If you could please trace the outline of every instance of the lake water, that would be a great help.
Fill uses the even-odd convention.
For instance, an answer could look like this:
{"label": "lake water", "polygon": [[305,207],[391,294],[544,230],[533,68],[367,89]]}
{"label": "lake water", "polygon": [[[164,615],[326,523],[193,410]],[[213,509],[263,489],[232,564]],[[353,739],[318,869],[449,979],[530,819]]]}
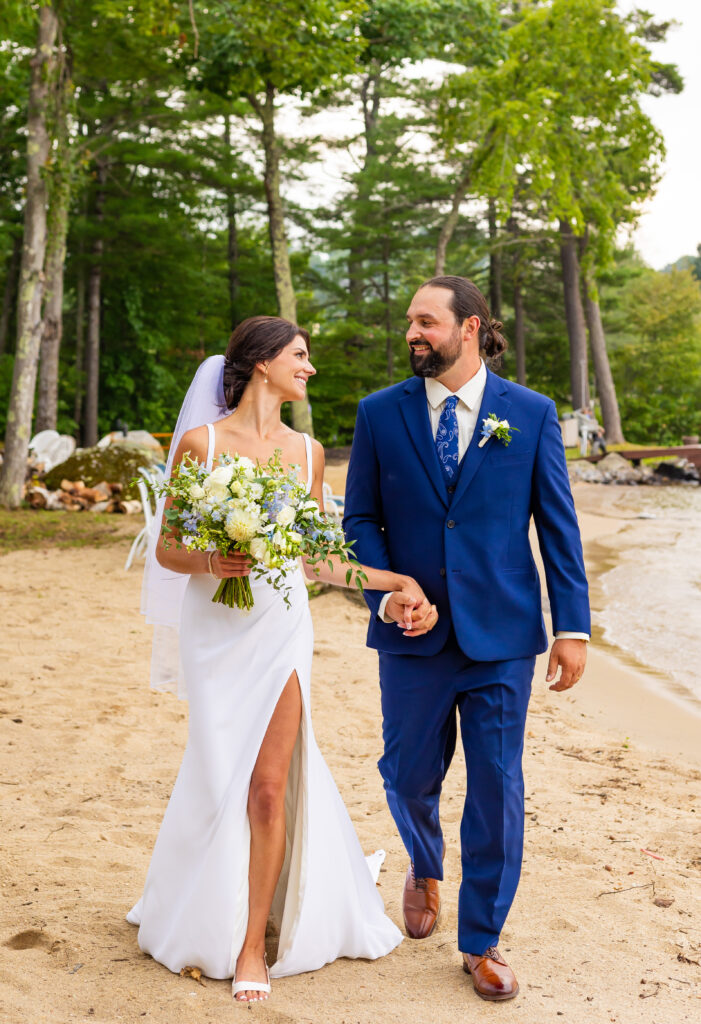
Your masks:
{"label": "lake water", "polygon": [[605,641],[623,650],[637,661],[668,678],[677,694],[692,700],[701,711],[701,488],[680,486],[661,487],[617,488],[621,493],[616,502],[635,510],[639,518],[632,519],[607,545],[612,555],[595,584],[595,622],[600,628]]}

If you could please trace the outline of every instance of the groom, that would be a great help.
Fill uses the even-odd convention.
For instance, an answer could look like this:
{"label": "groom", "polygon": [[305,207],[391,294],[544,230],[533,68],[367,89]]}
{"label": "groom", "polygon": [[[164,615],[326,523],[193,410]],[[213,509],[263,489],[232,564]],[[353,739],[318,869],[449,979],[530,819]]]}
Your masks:
{"label": "groom", "polygon": [[583,674],[590,621],[582,550],[555,407],[550,399],[492,374],[483,359],[498,356],[506,346],[478,288],[464,277],[437,277],[422,285],[409,306],[407,338],[414,377],[360,401],[347,482],[344,528],[360,562],[409,574],[418,580],[439,617],[425,605],[415,610],[411,631],[391,595],[365,591],[371,614],[367,644],[378,649],[385,753],[379,764],[391,812],[410,857],[402,902],[407,933],[418,940],[431,934],[438,918],[444,846],[439,818],[440,789],[455,748],[457,710],[467,766],[467,793],[461,827],[462,881],[459,894],[458,944],[478,995],[491,1000],[511,999],[519,992],[516,978],[496,947],[515,894],[521,867],[524,820],[522,757],[525,720],[536,656],[547,648],[538,575],[529,543],[529,523],[533,517],[544,566],[555,633],[546,678],[558,692],[574,685]]}

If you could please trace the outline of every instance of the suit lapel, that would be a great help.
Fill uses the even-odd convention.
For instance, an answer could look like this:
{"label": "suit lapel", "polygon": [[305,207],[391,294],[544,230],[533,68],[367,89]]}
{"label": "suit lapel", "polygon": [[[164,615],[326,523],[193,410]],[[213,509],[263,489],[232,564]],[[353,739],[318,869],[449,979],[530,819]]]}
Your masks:
{"label": "suit lapel", "polygon": [[400,401],[400,407],[411,441],[415,448],[420,461],[443,503],[448,504],[446,489],[435,446],[429,418],[425,388],[422,380],[414,379],[407,382],[405,395]]}
{"label": "suit lapel", "polygon": [[506,390],[502,380],[496,375],[487,370],[487,380],[472,439],[463,458],[459,477],[453,501],[454,507],[464,495],[476,472],[489,451],[490,446],[501,443],[492,437],[485,445],[480,448],[482,422],[490,413],[494,413],[499,419],[505,418],[511,403],[505,396]]}

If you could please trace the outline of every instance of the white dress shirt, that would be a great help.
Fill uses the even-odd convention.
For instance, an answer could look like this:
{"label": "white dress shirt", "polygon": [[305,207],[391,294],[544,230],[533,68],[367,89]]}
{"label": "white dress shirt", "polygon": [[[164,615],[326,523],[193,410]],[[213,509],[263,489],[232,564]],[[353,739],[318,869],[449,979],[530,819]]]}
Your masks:
{"label": "white dress shirt", "polygon": [[[440,418],[446,399],[454,394],[460,399],[455,407],[458,424],[458,459],[461,461],[469,445],[474,433],[487,379],[487,371],[484,363],[481,359],[479,371],[455,392],[452,392],[435,378],[425,378],[425,385],[429,416],[433,436],[435,441]],[[589,640],[589,634],[564,631],[555,633],[556,639],[571,638]],[[395,621],[386,615],[386,605],[392,593],[388,593],[383,598],[378,610],[378,616],[385,622]]]}
{"label": "white dress shirt", "polygon": [[461,461],[472,438],[476,426],[487,378],[485,363],[480,360],[480,367],[476,374],[454,393],[434,378],[425,378],[425,384],[429,415],[433,437],[436,437],[439,421],[447,398],[455,394],[459,400],[456,406],[456,413],[458,424],[458,459]]}

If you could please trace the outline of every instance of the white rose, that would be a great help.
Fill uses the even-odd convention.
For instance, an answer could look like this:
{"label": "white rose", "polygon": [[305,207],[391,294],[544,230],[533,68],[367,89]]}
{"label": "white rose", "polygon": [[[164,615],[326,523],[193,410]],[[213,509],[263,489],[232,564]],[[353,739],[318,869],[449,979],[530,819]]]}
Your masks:
{"label": "white rose", "polygon": [[213,485],[219,486],[228,484],[231,480],[233,475],[233,467],[230,465],[222,465],[213,470],[209,475],[204,482],[205,489]]}
{"label": "white rose", "polygon": [[251,541],[249,550],[252,557],[258,561],[265,562],[265,560],[268,555],[268,546],[262,538],[258,537],[254,537]]}
{"label": "white rose", "polygon": [[207,497],[216,502],[220,502],[225,500],[229,497],[228,484],[231,478],[232,472],[230,466],[221,466],[214,470],[205,480],[202,485]]}
{"label": "white rose", "polygon": [[276,530],[272,538],[272,542],[273,546],[279,550],[282,550],[285,545],[285,541],[284,537],[280,531]]}
{"label": "white rose", "polygon": [[236,509],[227,516],[225,527],[227,535],[233,540],[237,542],[242,543],[249,541],[256,535],[259,525],[258,520],[244,511]]}
{"label": "white rose", "polygon": [[289,505],[284,505],[278,513],[276,517],[276,522],[283,527],[291,525],[295,518],[295,510]]}
{"label": "white rose", "polygon": [[225,502],[230,496],[227,486],[214,483],[211,487],[207,487],[207,499],[214,504]]}
{"label": "white rose", "polygon": [[509,429],[509,424],[508,420],[504,420],[500,421],[499,426],[504,428],[508,430]]}
{"label": "white rose", "polygon": [[189,492],[189,496],[194,500],[199,500],[205,497],[205,489],[200,485],[195,483],[190,486]]}
{"label": "white rose", "polygon": [[244,456],[237,456],[236,463],[238,468],[243,469],[243,475],[248,479],[254,478],[255,464],[248,458]]}

